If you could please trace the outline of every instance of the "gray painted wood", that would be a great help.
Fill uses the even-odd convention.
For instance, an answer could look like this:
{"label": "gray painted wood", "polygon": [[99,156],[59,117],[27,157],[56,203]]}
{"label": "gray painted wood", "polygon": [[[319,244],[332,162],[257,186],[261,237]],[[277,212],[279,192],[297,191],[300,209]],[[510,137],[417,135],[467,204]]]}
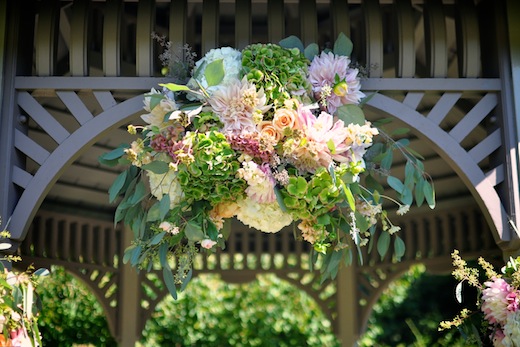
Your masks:
{"label": "gray painted wood", "polygon": [[219,27],[219,0],[203,0],[202,22],[201,45],[202,50],[202,54],[204,54],[210,50],[218,47]]}
{"label": "gray painted wood", "polygon": [[268,13],[267,17],[268,25],[268,38],[269,42],[278,42],[286,37],[285,30],[285,8],[283,0],[268,0]]}
{"label": "gray painted wood", "polygon": [[74,2],[72,6],[72,13],[70,33],[70,51],[69,55],[70,65],[70,71],[73,76],[86,76],[89,74],[88,51],[88,31],[89,9],[90,0],[80,0]]}
{"label": "gray painted wood", "polygon": [[447,77],[448,65],[447,61],[448,57],[447,42],[446,24],[441,0],[432,0],[425,3],[424,8],[424,28],[425,34],[426,56],[427,64],[429,71],[429,76],[434,77]]}
{"label": "gray painted wood", "polygon": [[104,24],[103,39],[103,71],[105,76],[119,76],[121,72],[121,25],[123,10],[123,0],[107,0],[105,8],[103,26]]}
{"label": "gray painted wood", "polygon": [[398,43],[395,51],[396,69],[396,77],[414,77],[415,75],[416,58],[415,37],[415,23],[413,10],[410,0],[396,0],[393,7],[393,14],[395,23],[394,28],[394,40]]}
{"label": "gray painted wood", "polygon": [[235,0],[235,48],[240,50],[244,48],[251,43],[252,19],[252,9],[251,0]]}
{"label": "gray painted wood", "polygon": [[142,0],[138,2],[136,32],[136,75],[145,77],[148,76],[153,76],[154,66],[155,52],[153,48],[153,41],[151,35],[154,31],[155,21],[155,0]]}
{"label": "gray painted wood", "polygon": [[369,77],[383,77],[383,38],[382,15],[378,0],[367,0],[362,2],[362,11],[364,19],[365,40],[366,52],[366,64],[369,71],[368,73]]}
{"label": "gray painted wood", "polygon": [[58,28],[59,18],[58,0],[44,0],[41,7],[41,11],[39,15],[38,26],[36,32],[35,44],[36,66],[36,74],[40,76],[51,76],[55,74],[58,35],[59,27]]}
{"label": "gray painted wood", "polygon": [[70,135],[66,129],[26,91],[20,91],[17,98],[18,104],[38,125],[48,133],[57,144],[61,143]]}

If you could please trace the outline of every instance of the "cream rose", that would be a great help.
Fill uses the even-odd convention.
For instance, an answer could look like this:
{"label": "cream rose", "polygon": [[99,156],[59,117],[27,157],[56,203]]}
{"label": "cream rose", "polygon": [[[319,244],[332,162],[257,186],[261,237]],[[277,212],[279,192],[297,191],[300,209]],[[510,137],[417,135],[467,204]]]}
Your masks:
{"label": "cream rose", "polygon": [[280,133],[284,133],[283,132],[286,127],[293,129],[295,125],[296,120],[298,116],[297,112],[292,109],[282,108],[275,111],[273,121],[273,125]]}
{"label": "cream rose", "polygon": [[259,125],[258,123],[258,128],[262,136],[267,136],[273,139],[276,143],[280,141],[282,136],[280,131],[276,128],[274,127],[273,122],[269,121],[262,121]]}

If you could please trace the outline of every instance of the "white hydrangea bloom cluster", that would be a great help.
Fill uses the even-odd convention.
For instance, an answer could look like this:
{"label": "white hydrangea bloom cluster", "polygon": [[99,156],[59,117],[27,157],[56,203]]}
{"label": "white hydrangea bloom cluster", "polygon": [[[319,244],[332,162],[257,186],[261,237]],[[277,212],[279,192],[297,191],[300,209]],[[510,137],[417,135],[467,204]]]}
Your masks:
{"label": "white hydrangea bloom cluster", "polygon": [[[194,77],[206,91],[211,94],[221,86],[225,86],[239,79],[240,72],[242,68],[241,52],[231,47],[224,47],[210,50],[203,58],[196,62],[194,69]],[[204,72],[206,66],[215,61],[220,59],[224,60],[223,61],[225,75],[221,83],[217,86],[208,87]]]}
{"label": "white hydrangea bloom cluster", "polygon": [[516,311],[508,314],[507,323],[503,326],[503,330],[504,338],[500,341],[504,347],[515,347],[520,346],[520,311]]}
{"label": "white hydrangea bloom cluster", "polygon": [[264,232],[271,233],[275,233],[279,231],[284,227],[290,224],[293,220],[290,214],[286,213],[281,210],[279,205],[276,201],[272,203],[261,204],[249,198],[247,198],[239,202],[240,207],[237,214],[237,219],[246,225]]}
{"label": "white hydrangea bloom cluster", "polygon": [[147,173],[149,178],[150,188],[151,194],[157,198],[158,200],[162,200],[163,195],[168,194],[170,198],[170,208],[172,209],[179,204],[183,197],[183,192],[180,184],[178,181],[176,172],[174,170],[170,170],[164,174],[156,174],[152,172],[148,171]]}

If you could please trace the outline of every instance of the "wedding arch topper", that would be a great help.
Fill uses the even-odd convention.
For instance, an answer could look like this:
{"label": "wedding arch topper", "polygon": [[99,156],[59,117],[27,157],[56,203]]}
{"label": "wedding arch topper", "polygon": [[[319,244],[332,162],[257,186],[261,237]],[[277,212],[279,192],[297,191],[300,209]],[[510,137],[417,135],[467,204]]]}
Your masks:
{"label": "wedding arch topper", "polygon": [[[350,265],[356,253],[361,263],[361,247],[376,248],[383,258],[393,242],[394,258],[399,260],[404,253],[404,243],[397,233],[400,228],[391,222],[383,205],[383,199],[396,203],[399,214],[406,213],[414,201],[420,206],[425,200],[432,209],[435,204],[433,184],[417,154],[408,147],[408,139],[395,140],[365,119],[361,106],[368,99],[362,91],[359,70],[351,65],[352,42],[342,33],[332,48],[320,52],[316,43],[305,47],[297,37],[290,37],[277,44],[252,44],[241,51],[228,47],[211,50],[197,63],[189,48],[184,47],[177,51],[162,38],[166,51],[161,57],[165,65],[164,71],[175,82],[159,85],[163,88],[144,95],[144,126],[129,125],[128,132],[141,135],[129,145],[124,145],[100,157],[102,163],[110,165],[124,164],[130,166],[118,176],[109,190],[109,201],[119,200],[114,223],[122,221],[133,229],[135,240],[125,252],[124,261],[148,271],[157,266],[162,268],[165,282],[172,296],[176,298],[178,286],[183,290],[191,278],[193,258],[200,252],[213,252],[225,246],[224,220],[235,217],[246,225],[263,232],[274,233],[293,223],[296,235],[312,245],[312,261],[319,264],[323,279],[336,277],[340,264]],[[394,152],[402,154],[406,162],[403,182],[392,174],[391,168]],[[386,195],[381,182],[385,182],[396,194]]]}

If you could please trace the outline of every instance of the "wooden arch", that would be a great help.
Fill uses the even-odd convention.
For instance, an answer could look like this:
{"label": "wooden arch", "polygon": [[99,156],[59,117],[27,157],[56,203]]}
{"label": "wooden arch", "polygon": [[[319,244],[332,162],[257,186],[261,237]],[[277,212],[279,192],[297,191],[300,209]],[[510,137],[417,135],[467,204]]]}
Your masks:
{"label": "wooden arch", "polygon": [[[407,249],[403,262],[396,264],[391,258],[379,259],[367,255],[368,262],[340,273],[335,294],[322,300],[323,307],[335,304],[338,309],[330,314],[345,344],[352,343],[362,330],[374,301],[392,276],[418,261],[448,269],[450,251],[456,247],[469,256],[497,254],[497,243],[505,254],[518,251],[518,237],[510,228],[508,218],[518,224],[520,216],[518,173],[518,79],[512,66],[519,61],[520,40],[513,19],[520,14],[518,3],[510,1],[334,0],[267,1],[239,0],[232,2],[183,0],[105,1],[33,0],[30,7],[24,2],[0,2],[1,43],[4,47],[1,92],[2,110],[0,133],[1,160],[0,183],[4,193],[0,198],[0,213],[10,224],[15,249],[21,242],[20,251],[26,261],[63,264],[71,271],[98,271],[109,274],[118,288],[113,297],[93,279],[89,279],[103,294],[100,300],[115,300],[116,306],[104,304],[114,334],[124,346],[132,344],[144,322],[122,322],[139,311],[145,317],[146,310],[138,305],[128,315],[128,303],[145,299],[140,286],[147,280],[136,278],[115,260],[127,242],[124,232],[99,223],[109,209],[104,196],[105,187],[95,177],[113,178],[116,173],[95,167],[94,160],[80,161],[81,157],[113,148],[113,142],[98,141],[111,129],[113,133],[141,109],[140,95],[164,80],[156,77],[155,45],[149,34],[156,29],[178,44],[192,43],[200,53],[226,43],[241,48],[250,42],[265,41],[276,42],[292,33],[301,37],[304,43],[317,42],[324,45],[343,31],[356,43],[355,59],[372,68],[363,84],[365,91],[378,92],[366,107],[370,116],[391,115],[412,127],[417,138],[414,143],[427,153],[443,209],[428,213],[422,210],[402,221]],[[260,256],[274,252],[297,255],[297,271],[285,261],[283,269],[272,266],[266,270],[302,283],[302,250],[289,241],[288,233],[263,238],[239,229],[231,238],[227,256],[248,252]],[[224,273],[228,279],[236,273],[252,276],[238,258],[234,267],[227,269],[203,264],[198,271]],[[60,213],[45,211],[40,205],[53,199]],[[79,203],[82,199],[97,203],[103,211],[88,209]],[[78,211],[95,215],[91,219],[76,215]],[[124,336],[129,327],[135,330],[135,336]],[[257,264],[250,264],[252,273],[260,269]],[[80,174],[68,175],[67,166]]]}

